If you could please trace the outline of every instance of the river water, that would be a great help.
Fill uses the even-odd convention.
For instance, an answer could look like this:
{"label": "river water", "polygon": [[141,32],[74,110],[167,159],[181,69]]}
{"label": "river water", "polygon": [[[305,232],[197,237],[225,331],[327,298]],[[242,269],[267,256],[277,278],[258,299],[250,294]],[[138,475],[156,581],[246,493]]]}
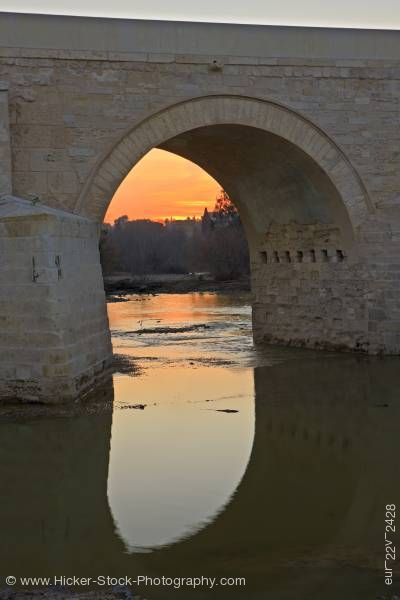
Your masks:
{"label": "river water", "polygon": [[[185,587],[132,585],[134,594],[146,600],[181,597],[186,599],[301,600],[388,600],[400,593],[398,566],[388,558],[387,565],[394,570],[393,585],[387,586],[384,579],[386,506],[399,503],[400,408],[398,359],[380,359],[273,347],[255,348],[252,343],[249,298],[244,294],[191,293],[178,295],[130,296],[128,301],[108,305],[115,354],[133,359],[134,373],[121,367],[105,395],[114,398],[112,407],[97,414],[25,419],[0,424],[0,474],[3,488],[0,499],[0,575],[41,575],[187,577],[217,578],[214,586]],[[396,546],[397,534],[389,528],[386,540]],[[222,585],[221,578],[245,578],[230,585]]]}

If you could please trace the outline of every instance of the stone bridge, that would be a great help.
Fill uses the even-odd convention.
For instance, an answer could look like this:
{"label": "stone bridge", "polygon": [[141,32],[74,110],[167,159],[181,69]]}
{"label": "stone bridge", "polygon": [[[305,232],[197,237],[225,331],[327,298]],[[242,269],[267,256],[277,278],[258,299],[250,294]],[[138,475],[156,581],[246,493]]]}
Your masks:
{"label": "stone bridge", "polygon": [[98,228],[115,191],[134,164],[154,146],[186,157],[205,169],[223,186],[238,206],[247,234],[251,253],[254,333],[256,340],[318,348],[392,354],[400,353],[400,125],[400,32],[138,21],[1,13],[0,18],[0,355],[0,397],[53,401],[79,396],[104,376],[110,361],[111,348],[98,253]]}

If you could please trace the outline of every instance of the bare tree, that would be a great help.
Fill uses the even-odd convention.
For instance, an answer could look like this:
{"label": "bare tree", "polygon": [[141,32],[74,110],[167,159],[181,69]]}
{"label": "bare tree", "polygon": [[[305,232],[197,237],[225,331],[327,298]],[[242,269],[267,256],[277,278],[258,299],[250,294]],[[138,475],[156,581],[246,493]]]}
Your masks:
{"label": "bare tree", "polygon": [[214,212],[224,217],[229,217],[238,216],[238,212],[235,206],[229,196],[225,191],[226,190],[221,189],[219,194],[216,199],[214,210]]}
{"label": "bare tree", "polygon": [[145,219],[129,221],[128,217],[124,215],[116,219],[113,226],[107,226],[100,243],[103,272],[109,274],[113,271],[127,271],[133,274],[180,273],[199,271],[207,271],[219,279],[233,279],[249,274],[249,259],[247,243],[238,212],[225,190],[221,190],[215,201],[215,210],[211,213],[205,210],[202,220],[168,221],[161,223]]}

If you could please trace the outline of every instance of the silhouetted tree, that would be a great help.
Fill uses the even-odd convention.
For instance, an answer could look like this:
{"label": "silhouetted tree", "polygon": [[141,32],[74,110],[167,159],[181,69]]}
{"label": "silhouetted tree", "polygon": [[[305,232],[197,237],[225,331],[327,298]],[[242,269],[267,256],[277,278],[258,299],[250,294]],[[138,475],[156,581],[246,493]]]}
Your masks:
{"label": "silhouetted tree", "polygon": [[249,257],[247,240],[243,228],[238,211],[227,193],[221,189],[220,193],[217,197],[214,209],[214,220],[213,227],[208,229],[206,252],[206,261],[209,267],[210,272],[219,280],[226,280],[238,278],[249,273]]}
{"label": "silhouetted tree", "polygon": [[215,213],[222,217],[230,217],[237,216],[238,212],[235,206],[230,198],[226,192],[222,188],[219,194],[216,199],[214,210]]}
{"label": "silhouetted tree", "polygon": [[101,263],[102,271],[104,275],[108,275],[117,270],[119,262],[115,245],[110,237],[112,229],[110,225],[103,224],[101,231],[99,243],[100,259]]}

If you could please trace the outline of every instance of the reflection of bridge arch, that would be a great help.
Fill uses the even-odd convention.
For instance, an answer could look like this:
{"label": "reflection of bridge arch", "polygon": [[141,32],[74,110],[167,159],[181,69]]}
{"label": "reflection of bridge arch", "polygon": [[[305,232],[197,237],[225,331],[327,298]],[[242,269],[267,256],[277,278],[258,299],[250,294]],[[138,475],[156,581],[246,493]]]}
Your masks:
{"label": "reflection of bridge arch", "polygon": [[[191,395],[192,409],[186,404],[174,406],[158,406],[142,412],[139,419],[136,411],[118,411],[113,415],[112,434],[108,483],[108,498],[112,515],[118,531],[126,546],[127,552],[147,552],[166,547],[192,537],[208,523],[213,522],[229,503],[247,469],[253,446],[255,431],[255,412],[252,373],[248,371],[242,391],[249,390],[248,401],[238,400],[232,408],[240,408],[240,413],[233,415],[225,415],[206,408],[203,402],[197,403]],[[182,381],[178,371],[174,376],[176,397],[180,397],[180,390],[187,390],[184,384],[196,387],[196,378]],[[123,398],[124,387],[120,380],[115,382],[116,397]],[[225,385],[229,384],[228,374],[225,372]],[[133,390],[128,387],[130,397]],[[219,386],[214,379],[214,386]]]}
{"label": "reflection of bridge arch", "polygon": [[[254,590],[257,599],[278,597],[293,600],[317,598],[353,600],[360,597],[357,588],[382,589],[378,574],[375,582],[368,569],[381,570],[382,511],[389,497],[398,497],[400,491],[391,474],[395,467],[400,445],[396,433],[398,410],[394,405],[397,376],[395,363],[358,361],[350,357],[295,359],[275,366],[255,369],[256,408],[256,437],[248,469],[231,502],[215,521],[191,539],[143,558],[144,568],[160,574],[169,568],[170,574],[190,572],[199,564],[198,573],[229,576],[246,573],[248,586],[241,598],[250,598]],[[382,408],[376,405],[383,396],[392,407],[394,422],[382,418]],[[344,564],[349,571],[348,580],[340,568]],[[166,597],[160,592],[153,592],[156,599]]]}
{"label": "reflection of bridge arch", "polygon": [[[29,565],[30,574],[57,572],[76,574],[113,574],[184,575],[247,576],[246,594],[259,593],[258,599],[276,593],[286,600],[308,598],[309,591],[339,577],[333,589],[344,600],[358,598],[356,572],[372,578],[364,569],[380,567],[382,515],[384,505],[399,494],[398,483],[392,477],[399,450],[399,441],[395,431],[399,412],[393,396],[397,374],[395,362],[358,362],[350,357],[301,360],[295,357],[285,363],[256,370],[257,421],[255,442],[248,470],[230,503],[215,521],[187,540],[148,554],[129,555],[115,531],[106,496],[111,415],[74,419],[55,420],[49,428],[45,423],[9,425],[2,433],[1,475],[7,499],[8,514],[1,513],[2,542],[1,559],[3,568],[17,574]],[[349,567],[351,588],[347,589],[339,565],[344,563]],[[145,598],[170,598],[164,590],[147,591]],[[194,598],[221,598],[196,591]],[[389,407],[375,406],[383,396]],[[186,589],[181,597],[192,598]],[[17,477],[21,473],[29,473],[28,478]],[[374,578],[368,580],[373,591]]]}

